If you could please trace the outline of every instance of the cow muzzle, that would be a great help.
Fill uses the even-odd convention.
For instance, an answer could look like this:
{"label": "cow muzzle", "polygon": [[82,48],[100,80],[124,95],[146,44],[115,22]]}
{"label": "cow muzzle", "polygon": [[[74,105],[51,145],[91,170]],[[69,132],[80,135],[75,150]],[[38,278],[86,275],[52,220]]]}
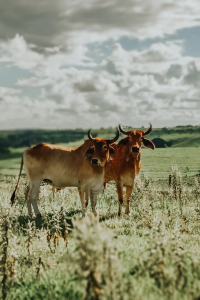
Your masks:
{"label": "cow muzzle", "polygon": [[100,163],[99,160],[100,159],[92,158],[91,162],[93,163],[91,164],[98,165]]}
{"label": "cow muzzle", "polygon": [[139,147],[132,147],[132,152],[135,153],[139,153]]}

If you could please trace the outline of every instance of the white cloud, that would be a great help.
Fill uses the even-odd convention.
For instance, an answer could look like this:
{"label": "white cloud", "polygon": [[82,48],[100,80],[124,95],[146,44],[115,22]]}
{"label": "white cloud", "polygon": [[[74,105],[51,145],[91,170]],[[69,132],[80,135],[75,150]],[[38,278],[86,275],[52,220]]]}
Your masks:
{"label": "white cloud", "polygon": [[[57,126],[61,128],[72,127],[101,127],[103,121],[103,126],[114,126],[120,122],[137,124],[141,122],[154,121],[160,124],[169,121],[182,123],[184,118],[195,123],[200,105],[200,59],[183,55],[184,41],[180,40],[154,42],[152,45],[140,51],[126,51],[117,40],[122,37],[134,37],[140,39],[164,37],[168,34],[175,33],[178,29],[200,25],[200,8],[198,0],[179,0],[175,1],[167,0],[140,1],[134,0],[117,0],[107,1],[91,0],[84,2],[79,0],[71,1],[51,1],[41,0],[39,4],[27,4],[22,0],[17,1],[9,0],[9,6],[5,0],[3,8],[0,12],[0,61],[11,67],[15,66],[31,73],[31,77],[18,78],[11,90],[0,86],[0,114],[5,114],[0,119],[1,127],[11,126],[15,127],[30,126],[52,127]],[[37,89],[39,95],[36,100],[24,94],[24,90],[29,87]],[[104,46],[110,40],[113,45],[111,51],[108,44],[106,51],[88,46],[89,42]],[[12,121],[7,121],[10,116]]]}
{"label": "white cloud", "polygon": [[[99,72],[72,67],[62,68],[64,61],[60,58],[68,56],[57,51],[47,56],[35,53],[33,49],[19,37],[15,37],[20,43],[9,41],[11,57],[13,62],[15,58],[13,49],[17,46],[26,56],[35,58],[41,55],[42,59],[35,60],[31,65],[28,58],[29,71],[34,75],[30,78],[18,80],[17,84],[19,88],[24,86],[41,87],[41,92],[39,98],[33,101],[26,97],[19,95],[20,91],[15,89],[7,90],[3,89],[2,98],[23,107],[18,116],[26,115],[33,120],[37,115],[37,126],[51,127],[54,121],[61,127],[77,127],[77,119],[81,126],[88,127],[88,123],[95,127],[100,127],[103,119],[104,125],[109,126],[119,122],[132,122],[132,118],[136,122],[152,121],[159,116],[163,122],[169,120],[179,120],[184,116],[195,117],[199,102],[199,88],[194,77],[200,73],[200,59],[182,56],[183,43],[178,41],[154,44],[144,51],[125,51],[118,42],[113,46],[113,50],[110,56],[98,65]],[[23,64],[20,59],[14,63],[22,68]],[[110,63],[113,68],[111,74],[107,67]],[[18,108],[14,105],[11,110],[16,112]],[[197,99],[190,106],[189,102],[193,99]],[[26,55],[29,51],[31,55]]]}
{"label": "white cloud", "polygon": [[67,50],[74,48],[74,45],[83,45],[87,43],[100,42],[104,41],[110,38],[115,40],[122,36],[135,37],[141,39],[159,37],[163,37],[167,34],[175,33],[179,29],[192,27],[200,25],[200,9],[199,0],[178,0],[174,1],[166,0],[154,0],[150,1],[127,0],[97,1],[91,0],[86,2],[81,0],[75,1],[55,0],[41,0],[40,3],[26,3],[22,0],[11,0],[1,2],[0,23],[0,39],[12,38],[17,33],[22,36],[30,43],[36,45],[38,51],[44,51],[44,48],[50,49],[53,47],[60,47],[61,45]]}
{"label": "white cloud", "polygon": [[18,66],[19,67],[26,70],[33,69],[33,68],[41,63],[43,59],[43,55],[39,54],[31,49],[31,45],[28,45],[23,37],[17,34],[14,38],[9,40],[5,42],[0,43],[0,52],[1,56],[0,58],[0,62],[6,62],[10,65]]}
{"label": "white cloud", "polygon": [[20,102],[18,101],[19,97],[18,99],[18,94],[20,94],[20,91],[15,89],[2,87],[0,85],[0,101],[5,102],[11,104],[15,102]]}

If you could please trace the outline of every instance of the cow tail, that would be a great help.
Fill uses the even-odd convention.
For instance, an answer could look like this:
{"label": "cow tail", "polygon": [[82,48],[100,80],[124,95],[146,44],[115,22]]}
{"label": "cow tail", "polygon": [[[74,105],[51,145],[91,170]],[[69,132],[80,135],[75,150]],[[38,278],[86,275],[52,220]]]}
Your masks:
{"label": "cow tail", "polygon": [[23,157],[22,157],[20,170],[18,178],[17,184],[13,193],[10,200],[11,204],[12,207],[15,201],[15,193],[18,187],[19,182],[22,170],[23,166]]}

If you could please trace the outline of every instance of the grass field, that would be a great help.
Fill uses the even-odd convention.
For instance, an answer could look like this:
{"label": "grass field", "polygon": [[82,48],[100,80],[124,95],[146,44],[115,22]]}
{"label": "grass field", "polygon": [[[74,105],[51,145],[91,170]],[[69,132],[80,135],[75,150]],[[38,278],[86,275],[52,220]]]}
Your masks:
{"label": "grass field", "polygon": [[[131,201],[131,215],[127,216],[123,213],[121,217],[117,217],[117,196],[114,184],[110,183],[105,191],[98,198],[99,222],[89,214],[88,218],[81,219],[80,201],[76,188],[67,188],[56,194],[55,199],[52,198],[52,189],[46,185],[41,187],[39,205],[43,218],[28,218],[27,209],[24,200],[24,191],[27,181],[26,177],[21,178],[15,205],[11,208],[9,201],[17,179],[6,175],[0,183],[0,251],[1,259],[0,263],[2,284],[1,299],[41,299],[46,300],[59,299],[128,299],[149,299],[200,299],[200,260],[199,256],[200,242],[200,182],[198,178],[193,178],[192,185],[187,184],[175,167],[172,176],[172,184],[169,188],[167,180],[157,181],[149,181],[142,177],[137,180]],[[92,210],[89,205],[88,214]]]}
{"label": "grass field", "polygon": [[[153,151],[149,149],[142,149],[142,164],[141,173],[153,180],[166,179],[169,175],[171,171],[171,166],[177,165],[179,169],[183,174],[185,176],[192,176],[196,175],[200,173],[200,163],[199,159],[200,155],[200,148],[195,147],[175,148],[158,148]],[[21,158],[23,153],[26,148],[12,148],[10,154],[2,155],[0,157],[0,175],[18,175],[20,166]],[[83,141],[82,140],[76,142],[65,144],[63,145],[70,146],[76,146],[80,145]]]}
{"label": "grass field", "polygon": [[[121,218],[117,216],[118,206],[116,188],[114,183],[109,183],[105,191],[100,194],[98,199],[99,221],[91,215],[91,206],[88,207],[88,217],[81,219],[81,206],[78,193],[76,188],[67,188],[56,194],[54,200],[50,186],[42,184],[39,199],[39,207],[43,218],[29,218],[24,200],[24,193],[28,178],[24,174],[21,178],[14,206],[10,207],[10,197],[16,184],[16,176],[19,172],[21,156],[25,148],[11,149],[9,156],[0,156],[0,163],[0,279],[2,283],[0,299],[18,300],[84,299],[129,300],[186,299],[200,299],[200,260],[199,256],[200,246],[200,176],[200,165],[199,160],[200,148],[190,147],[184,148],[166,148],[153,150],[147,149],[142,149],[142,169],[136,182],[130,205],[131,211],[130,217],[124,214],[125,204]],[[172,173],[172,185],[168,185],[168,175]]]}

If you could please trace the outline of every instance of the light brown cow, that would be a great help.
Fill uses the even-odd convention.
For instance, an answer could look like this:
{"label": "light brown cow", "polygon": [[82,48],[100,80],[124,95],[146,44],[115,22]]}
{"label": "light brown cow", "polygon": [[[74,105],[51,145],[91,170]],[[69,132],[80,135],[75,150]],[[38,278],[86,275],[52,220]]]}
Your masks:
{"label": "light brown cow", "polygon": [[152,131],[152,127],[151,123],[149,128],[146,132],[144,131],[124,131],[119,125],[119,130],[124,134],[128,136],[117,143],[112,144],[112,146],[115,150],[115,158],[111,160],[106,164],[105,169],[104,188],[107,182],[113,180],[116,182],[118,197],[119,206],[118,213],[119,217],[121,214],[121,205],[123,202],[123,187],[126,187],[126,208],[125,213],[128,214],[130,213],[129,204],[134,185],[134,181],[136,176],[139,172],[141,167],[141,148],[142,142],[145,147],[150,148],[154,150],[155,146],[153,142],[143,137]]}
{"label": "light brown cow", "polygon": [[89,129],[88,134],[89,139],[84,142],[84,144],[77,148],[70,148],[44,143],[29,148],[24,152],[17,184],[11,198],[11,203],[14,203],[15,193],[16,189],[17,189],[24,162],[25,171],[28,177],[29,183],[26,194],[27,195],[26,200],[28,208],[28,213],[32,214],[31,203],[37,216],[41,216],[37,204],[37,200],[41,181],[46,180],[50,181],[52,186],[58,189],[66,187],[79,187],[81,191],[80,195],[82,207],[82,215],[85,216],[85,194],[91,194],[91,200],[92,210],[95,215],[97,215],[96,203],[98,194],[101,190],[103,185],[104,169],[106,163],[114,153],[114,149],[109,145],[118,139],[119,135],[119,130],[118,130],[115,138],[106,140],[92,137]]}

